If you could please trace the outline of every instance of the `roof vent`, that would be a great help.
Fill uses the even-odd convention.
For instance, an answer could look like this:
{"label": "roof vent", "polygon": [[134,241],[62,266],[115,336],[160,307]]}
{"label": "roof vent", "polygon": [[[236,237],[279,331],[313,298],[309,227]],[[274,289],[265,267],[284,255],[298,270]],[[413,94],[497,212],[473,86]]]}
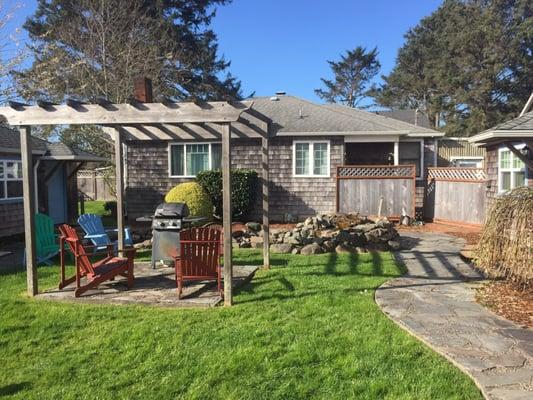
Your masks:
{"label": "roof vent", "polygon": [[278,96],[281,96],[286,95],[286,92],[284,91],[278,91],[274,93]]}
{"label": "roof vent", "polygon": [[279,97],[275,96],[273,96],[269,98],[271,99],[269,100],[274,101],[279,101]]}

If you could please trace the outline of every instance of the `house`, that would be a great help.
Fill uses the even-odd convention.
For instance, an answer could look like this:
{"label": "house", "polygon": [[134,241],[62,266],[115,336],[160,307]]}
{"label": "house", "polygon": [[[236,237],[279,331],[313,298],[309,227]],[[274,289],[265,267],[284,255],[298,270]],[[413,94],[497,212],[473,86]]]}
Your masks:
{"label": "house", "polygon": [[[273,221],[283,221],[295,216],[299,219],[318,213],[335,211],[338,207],[337,168],[346,165],[370,165],[375,166],[414,165],[413,178],[416,182],[412,190],[403,194],[407,198],[416,197],[416,207],[421,216],[424,204],[425,172],[427,167],[437,165],[436,140],[444,135],[440,132],[373,113],[334,104],[321,105],[279,92],[275,96],[253,98],[253,106],[240,116],[248,121],[247,125],[232,124],[232,166],[236,168],[250,168],[261,171],[261,135],[249,128],[268,121],[270,216]],[[126,199],[127,211],[130,218],[151,214],[168,190],[179,183],[192,180],[199,171],[219,168],[221,161],[220,131],[206,123],[200,132],[196,126],[166,126],[164,134],[134,127],[124,130]],[[259,215],[259,202],[255,215]]]}
{"label": "house", "polygon": [[487,197],[488,203],[499,194],[520,186],[526,186],[533,187],[533,111],[526,112],[527,106],[519,117],[503,123],[469,138],[471,143],[486,149],[486,156],[485,161],[488,181],[487,186]]}
{"label": "house", "polygon": [[[102,162],[106,159],[79,150],[75,150],[61,143],[51,143],[34,137],[32,138],[34,171],[36,171],[36,209],[49,215],[56,223],[71,222],[77,218],[77,195],[76,172],[85,162]],[[20,150],[20,137],[19,132],[4,126],[0,126],[0,218],[3,222],[0,226],[0,238],[23,233],[24,229],[23,213],[22,172],[22,166]]]}
{"label": "house", "polygon": [[380,115],[401,121],[426,128],[432,128],[432,125],[426,113],[423,112],[417,109],[407,109],[403,110],[395,110],[375,111],[376,114]]}
{"label": "house", "polygon": [[484,161],[486,154],[486,150],[482,147],[476,146],[469,142],[468,137],[444,137],[438,140],[438,159],[437,166],[442,167],[482,168],[484,168]]}

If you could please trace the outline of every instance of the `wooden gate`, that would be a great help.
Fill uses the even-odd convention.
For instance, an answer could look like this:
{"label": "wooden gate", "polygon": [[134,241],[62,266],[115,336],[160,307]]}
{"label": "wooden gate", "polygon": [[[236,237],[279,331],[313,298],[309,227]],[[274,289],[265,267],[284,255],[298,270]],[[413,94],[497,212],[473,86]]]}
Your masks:
{"label": "wooden gate", "polygon": [[428,181],[426,191],[426,216],[435,222],[453,223],[464,225],[479,225],[484,224],[486,203],[486,187],[487,177],[485,171],[480,168],[445,168],[436,167],[432,168],[428,168]]}
{"label": "wooden gate", "polygon": [[356,166],[337,166],[337,211],[345,213],[356,212],[365,215],[378,215],[381,202],[381,215],[393,219],[399,219],[402,215],[415,216],[415,185],[416,181],[414,165],[407,165],[393,166],[389,165],[381,166]]}

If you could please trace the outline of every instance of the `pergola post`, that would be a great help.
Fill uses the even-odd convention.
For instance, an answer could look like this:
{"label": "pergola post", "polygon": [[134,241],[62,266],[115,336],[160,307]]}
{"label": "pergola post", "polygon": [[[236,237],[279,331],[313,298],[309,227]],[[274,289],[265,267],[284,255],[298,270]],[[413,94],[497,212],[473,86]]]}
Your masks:
{"label": "pergola post", "polygon": [[20,135],[22,166],[23,190],[24,229],[25,235],[25,254],[27,277],[27,291],[29,296],[35,296],[38,292],[38,284],[37,265],[35,241],[35,224],[34,220],[35,212],[35,206],[34,187],[32,153],[31,130],[31,126],[20,126]]}
{"label": "pergola post", "polygon": [[264,134],[262,138],[262,200],[263,234],[263,266],[266,270],[270,268],[270,260],[269,219],[269,159],[268,124],[264,122],[263,126]]}
{"label": "pergola post", "polygon": [[232,306],[232,279],[233,275],[232,254],[232,209],[231,194],[232,190],[231,183],[231,123],[223,124],[222,135],[222,166],[223,188],[223,225],[224,241],[223,245],[224,251],[224,306]]}
{"label": "pergola post", "polygon": [[123,169],[123,153],[121,128],[116,126],[115,131],[115,175],[116,185],[117,207],[117,230],[118,236],[117,238],[119,251],[124,249],[124,216],[123,203],[124,190]]}

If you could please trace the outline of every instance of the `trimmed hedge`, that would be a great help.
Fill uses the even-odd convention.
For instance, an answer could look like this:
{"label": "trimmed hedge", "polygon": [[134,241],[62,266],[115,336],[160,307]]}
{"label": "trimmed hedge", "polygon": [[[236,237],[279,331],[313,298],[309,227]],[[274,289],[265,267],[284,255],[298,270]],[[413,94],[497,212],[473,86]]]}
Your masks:
{"label": "trimmed hedge", "polygon": [[184,183],[181,183],[170,190],[165,197],[165,202],[172,203],[181,202],[186,203],[189,209],[191,216],[198,216],[212,218],[213,210],[213,205],[208,193],[196,182],[188,182]]}
{"label": "trimmed hedge", "polygon": [[[234,169],[232,172],[232,193],[233,217],[237,220],[245,220],[252,209],[255,203],[258,186],[258,175],[256,171],[248,169]],[[222,170],[201,171],[197,176],[196,180],[210,196],[214,206],[214,216],[220,219],[222,216]]]}

